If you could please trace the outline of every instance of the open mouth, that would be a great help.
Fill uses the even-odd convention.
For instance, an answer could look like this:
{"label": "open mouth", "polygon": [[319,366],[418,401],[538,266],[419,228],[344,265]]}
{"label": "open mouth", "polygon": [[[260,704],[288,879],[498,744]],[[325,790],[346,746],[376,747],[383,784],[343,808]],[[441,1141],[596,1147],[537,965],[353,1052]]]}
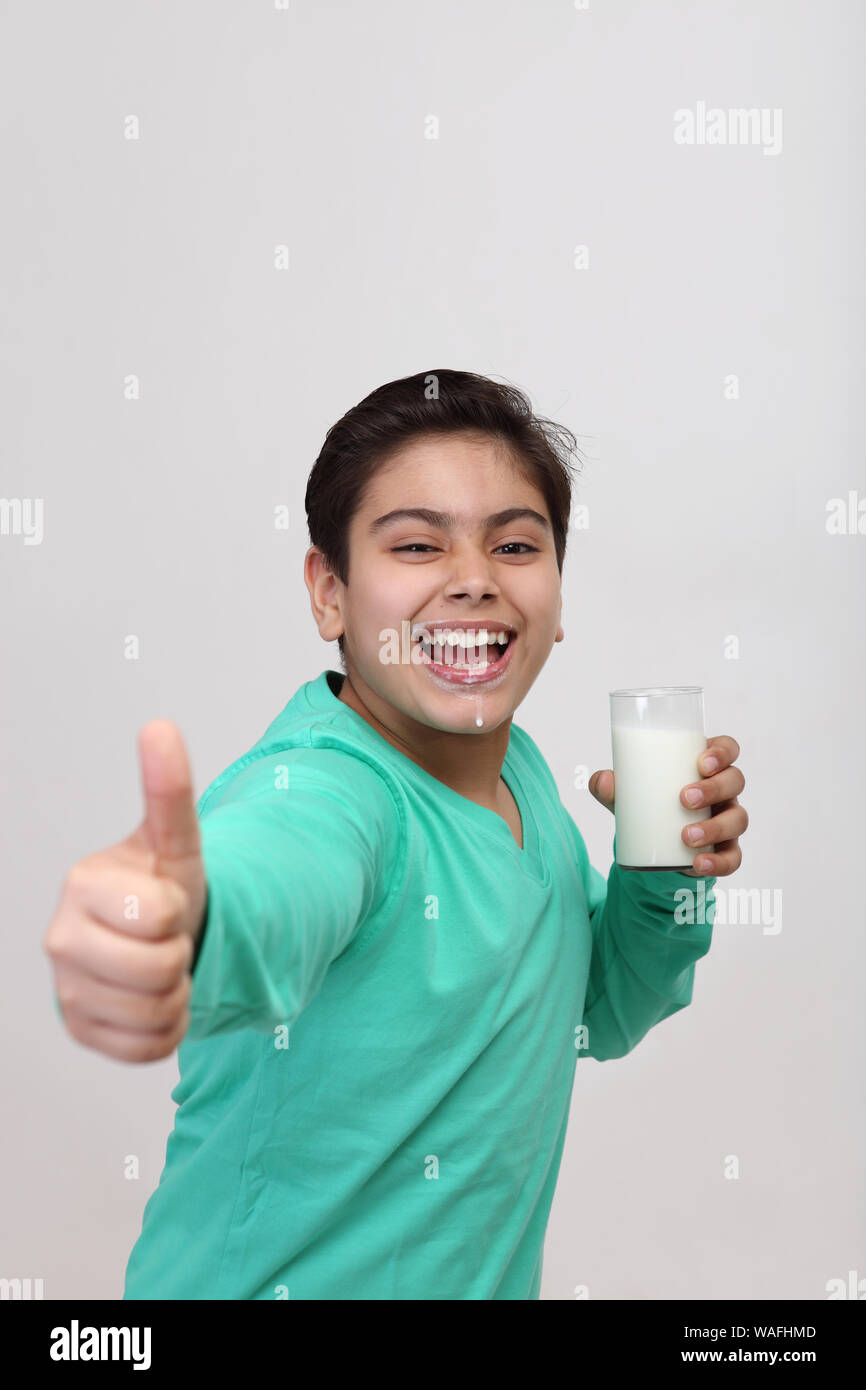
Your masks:
{"label": "open mouth", "polygon": [[511,659],[517,635],[512,629],[464,630],[435,630],[422,628],[415,637],[421,652],[421,662],[442,679],[459,684],[473,684],[494,679],[504,673]]}

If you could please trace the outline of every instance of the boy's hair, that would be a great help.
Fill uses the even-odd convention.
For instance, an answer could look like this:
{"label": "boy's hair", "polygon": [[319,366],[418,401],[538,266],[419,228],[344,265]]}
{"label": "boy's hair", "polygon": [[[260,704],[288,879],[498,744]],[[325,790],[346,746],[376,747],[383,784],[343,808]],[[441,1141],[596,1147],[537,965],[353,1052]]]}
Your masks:
{"label": "boy's hair", "polygon": [[[434,434],[480,432],[502,443],[511,459],[544,496],[551,519],[558,567],[562,573],[571,505],[572,471],[568,456],[577,450],[575,436],[564,426],[534,415],[528,397],[519,389],[470,372],[443,369],[402,378],[378,387],[331,426],[307,482],[305,505],[311,543],[322,551],[327,569],[347,585],[349,574],[348,538],[350,522],[360,506],[365,487],[380,466],[409,441]],[[338,638],[341,664],[346,671],[343,635]]]}

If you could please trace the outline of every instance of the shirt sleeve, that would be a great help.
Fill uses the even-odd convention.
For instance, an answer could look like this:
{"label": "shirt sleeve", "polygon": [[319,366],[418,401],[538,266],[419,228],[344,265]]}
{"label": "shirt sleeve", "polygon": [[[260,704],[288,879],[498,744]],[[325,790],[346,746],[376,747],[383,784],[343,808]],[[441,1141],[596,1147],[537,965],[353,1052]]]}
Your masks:
{"label": "shirt sleeve", "polygon": [[330,963],[350,945],[359,929],[388,897],[399,856],[402,817],[384,779],[365,761],[334,749],[289,749],[257,758],[234,777],[213,805],[208,793],[199,804],[199,820],[208,893],[205,916],[193,963],[188,1038],[197,1039],[246,1027],[265,1033],[294,1021],[320,988]]}
{"label": "shirt sleeve", "polygon": [[592,929],[592,952],[582,1021],[586,1028],[585,1045],[578,1053],[602,1061],[620,1058],[630,1052],[652,1027],[691,1003],[696,961],[709,951],[715,912],[714,877],[692,878],[676,871],[643,873],[622,869],[616,862],[616,836],[613,845],[614,861],[606,879],[589,861],[585,843],[573,819],[569,815]]}

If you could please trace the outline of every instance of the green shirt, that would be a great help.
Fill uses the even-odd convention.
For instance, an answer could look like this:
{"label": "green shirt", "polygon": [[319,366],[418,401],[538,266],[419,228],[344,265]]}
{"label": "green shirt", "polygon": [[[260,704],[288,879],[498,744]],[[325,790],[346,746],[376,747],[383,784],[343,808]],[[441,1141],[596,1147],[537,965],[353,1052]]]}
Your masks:
{"label": "green shirt", "polygon": [[[590,864],[584,842],[534,741],[512,721],[502,775],[517,802],[523,825],[523,850],[502,817],[457,793],[400,753],[338,697],[342,674],[328,670],[302,686],[253,748],[217,777],[198,803],[208,894],[207,918],[193,970],[190,1027],[178,1050],[177,1110],[159,1186],[152,1192],[126,1272],[124,1299],[391,1300],[537,1299],[544,1239],[564,1143],[576,1060],[622,1058],[657,1024],[691,1002],[695,961],[710,949],[715,880],[626,871],[613,864],[607,880]],[[690,926],[676,909],[706,892],[705,909]]]}

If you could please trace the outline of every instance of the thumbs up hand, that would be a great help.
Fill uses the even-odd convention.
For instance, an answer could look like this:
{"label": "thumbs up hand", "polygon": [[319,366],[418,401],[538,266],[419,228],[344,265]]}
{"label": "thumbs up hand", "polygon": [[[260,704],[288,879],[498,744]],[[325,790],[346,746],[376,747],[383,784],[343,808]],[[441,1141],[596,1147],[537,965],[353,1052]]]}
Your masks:
{"label": "thumbs up hand", "polygon": [[52,962],[55,990],[68,1031],[82,1044],[122,1061],[147,1062],[171,1055],[189,1027],[190,968],[207,901],[207,888],[188,757],[180,730],[167,720],[154,720],[139,731],[138,744],[145,809],[143,823],[122,842],[77,862],[66,875],[59,903],[41,944]]}

